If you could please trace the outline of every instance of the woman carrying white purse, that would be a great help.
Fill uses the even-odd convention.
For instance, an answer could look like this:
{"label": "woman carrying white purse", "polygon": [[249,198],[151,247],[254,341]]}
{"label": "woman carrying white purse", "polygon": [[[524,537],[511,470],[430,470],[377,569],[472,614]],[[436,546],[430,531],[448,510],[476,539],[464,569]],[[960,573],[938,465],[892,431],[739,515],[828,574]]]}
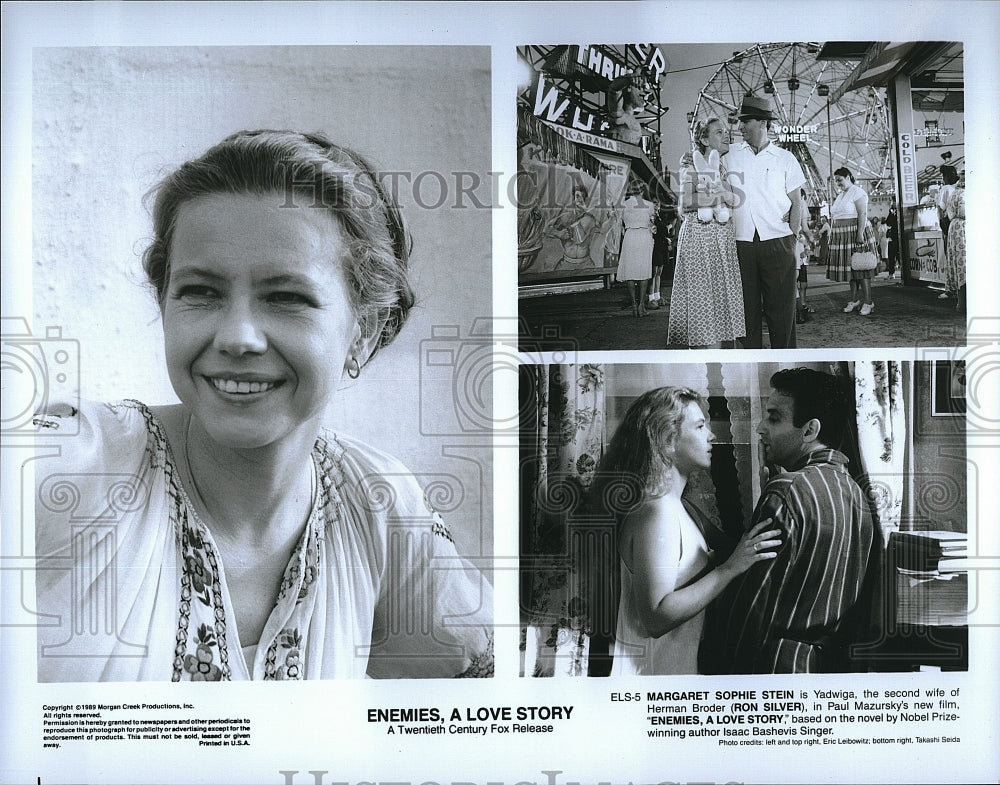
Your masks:
{"label": "woman carrying white purse", "polygon": [[871,282],[875,274],[878,257],[875,233],[868,219],[868,196],[856,183],[853,175],[847,168],[841,167],[834,172],[834,180],[840,192],[832,204],[831,215],[833,222],[830,246],[830,259],[826,276],[833,281],[850,281],[850,300],[842,311],[849,313],[860,307],[860,315],[869,316],[875,308],[872,297]]}

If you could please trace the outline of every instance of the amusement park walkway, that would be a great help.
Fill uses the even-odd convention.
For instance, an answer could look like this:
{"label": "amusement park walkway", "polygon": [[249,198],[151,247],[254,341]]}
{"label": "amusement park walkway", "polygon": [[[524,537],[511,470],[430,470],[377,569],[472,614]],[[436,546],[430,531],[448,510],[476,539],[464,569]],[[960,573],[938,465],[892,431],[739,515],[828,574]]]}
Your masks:
{"label": "amusement park walkway", "polygon": [[[873,297],[876,307],[870,317],[863,317],[856,311],[847,315],[841,311],[847,301],[848,285],[825,280],[824,268],[812,266],[807,301],[815,311],[810,322],[797,325],[797,348],[867,348],[878,347],[913,348],[958,346],[965,343],[966,317],[956,312],[956,300],[938,298],[940,291],[919,285],[904,286],[882,275],[874,281]],[[609,289],[523,298],[518,302],[522,323],[533,337],[548,335],[571,340],[578,351],[625,350],[665,350],[668,329],[670,286],[661,287],[662,308],[639,320],[632,316],[627,292],[621,284]],[[768,345],[765,323],[764,347]]]}

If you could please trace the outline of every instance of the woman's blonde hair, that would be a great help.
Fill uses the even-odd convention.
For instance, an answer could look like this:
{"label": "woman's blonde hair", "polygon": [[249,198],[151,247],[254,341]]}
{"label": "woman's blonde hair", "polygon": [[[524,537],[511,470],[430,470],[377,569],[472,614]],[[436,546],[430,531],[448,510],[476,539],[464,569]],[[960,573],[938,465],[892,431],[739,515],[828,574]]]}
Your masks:
{"label": "woman's blonde hair", "polygon": [[670,489],[666,484],[668,470],[673,466],[674,443],[681,428],[688,404],[693,402],[703,405],[703,398],[694,390],[684,387],[665,386],[645,392],[630,406],[601,459],[591,490],[592,496],[597,508],[611,514],[620,521],[646,498],[661,496]]}
{"label": "woman's blonde hair", "polygon": [[703,154],[708,150],[709,145],[702,141],[708,134],[710,128],[713,123],[722,123],[721,117],[711,116],[706,118],[700,119],[695,123],[693,134],[694,143],[699,151]]}

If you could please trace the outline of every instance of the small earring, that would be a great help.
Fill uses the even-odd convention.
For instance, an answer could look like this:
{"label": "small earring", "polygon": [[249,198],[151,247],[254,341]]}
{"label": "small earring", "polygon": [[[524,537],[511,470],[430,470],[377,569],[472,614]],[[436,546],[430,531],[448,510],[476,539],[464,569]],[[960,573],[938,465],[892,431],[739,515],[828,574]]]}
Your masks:
{"label": "small earring", "polygon": [[347,368],[347,374],[352,379],[357,379],[360,375],[361,368],[356,356],[352,355]]}

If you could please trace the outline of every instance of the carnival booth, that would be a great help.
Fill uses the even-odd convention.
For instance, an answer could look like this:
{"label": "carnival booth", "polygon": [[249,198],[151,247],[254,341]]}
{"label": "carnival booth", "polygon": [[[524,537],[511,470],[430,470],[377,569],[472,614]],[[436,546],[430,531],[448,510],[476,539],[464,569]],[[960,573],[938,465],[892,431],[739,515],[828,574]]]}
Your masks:
{"label": "carnival booth", "polygon": [[646,184],[648,196],[676,205],[676,198],[659,177],[659,119],[667,110],[659,105],[659,84],[667,63],[659,49],[649,44],[617,46],[593,45],[519,48],[525,73],[518,100],[518,168],[517,177],[519,286],[537,289],[590,280],[608,285],[617,265],[621,234],[621,206],[629,179]]}
{"label": "carnival booth", "polygon": [[859,60],[858,65],[833,96],[871,87],[886,89],[894,139],[893,153],[897,182],[895,211],[893,215],[905,283],[945,284],[947,276],[945,257],[945,196],[949,173],[964,174],[964,87],[963,46],[961,42],[841,42],[825,45],[823,54],[829,57],[838,55]]}

